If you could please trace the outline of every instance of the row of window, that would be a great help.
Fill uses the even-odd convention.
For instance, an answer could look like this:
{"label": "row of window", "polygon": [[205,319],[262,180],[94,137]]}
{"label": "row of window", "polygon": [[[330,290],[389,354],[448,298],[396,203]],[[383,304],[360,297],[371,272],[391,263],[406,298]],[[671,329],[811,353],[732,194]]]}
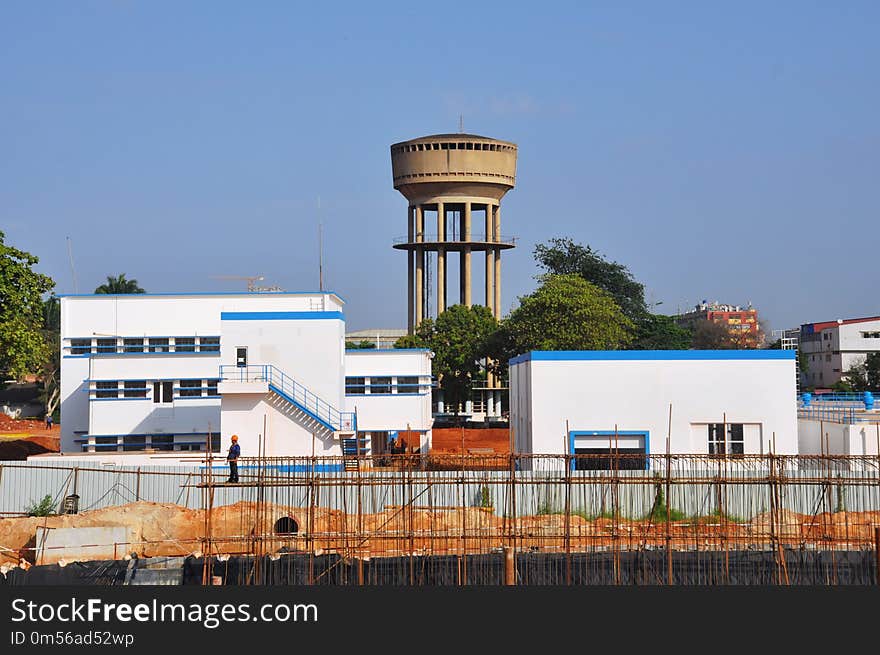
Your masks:
{"label": "row of window", "polygon": [[99,338],[95,339],[87,338],[70,338],[70,345],[66,347],[72,355],[101,354],[128,353],[162,353],[175,352],[182,353],[211,352],[216,353],[220,351],[220,336],[205,336],[201,337],[143,337]]}
{"label": "row of window", "polygon": [[[148,450],[167,451],[205,451],[207,443],[206,435],[188,435],[154,434],[148,435],[96,436],[82,443],[82,450],[93,449],[98,452],[123,452]],[[220,451],[220,434],[211,434],[211,447],[214,452]]]}
{"label": "row of window", "polygon": [[880,331],[862,331],[861,334],[862,338],[871,339],[880,339]]}
{"label": "row of window", "polygon": [[421,143],[398,146],[393,149],[394,153],[435,150],[477,150],[500,151],[515,151],[515,147],[507,145],[495,143],[477,142],[430,142],[428,143]]}
{"label": "row of window", "polygon": [[418,394],[420,390],[420,381],[419,376],[379,376],[365,377],[346,377],[346,395],[389,394]]}
{"label": "row of window", "polygon": [[95,381],[94,398],[100,399],[137,398],[144,399],[151,398],[154,403],[170,403],[177,397],[218,397],[218,379],[187,379],[178,381],[177,387],[174,380],[147,381],[143,380],[108,381]]}

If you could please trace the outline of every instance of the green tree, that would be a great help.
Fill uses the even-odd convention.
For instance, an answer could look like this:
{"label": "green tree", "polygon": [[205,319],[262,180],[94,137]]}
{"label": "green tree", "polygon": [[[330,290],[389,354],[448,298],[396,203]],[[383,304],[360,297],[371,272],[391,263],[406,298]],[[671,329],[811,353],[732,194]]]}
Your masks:
{"label": "green tree", "polygon": [[724,325],[708,320],[699,320],[695,325],[693,332],[692,347],[698,350],[729,349],[735,349],[736,345],[733,340],[728,330]]}
{"label": "green tree", "polygon": [[40,261],[36,256],[5,244],[5,234],[0,230],[0,370],[5,378],[23,379],[26,375],[38,373],[47,357],[48,347],[42,331],[44,305],[41,297],[55,286],[51,277],[32,271],[32,267]]}
{"label": "green tree", "polygon": [[106,282],[95,289],[95,294],[139,294],[146,293],[144,289],[140,287],[135,279],[126,279],[126,275],[123,273],[115,277],[109,275]]}
{"label": "green tree", "polygon": [[544,244],[538,244],[534,250],[535,262],[549,274],[559,275],[574,274],[610,294],[626,316],[634,324],[634,337],[629,348],[641,350],[656,349],[662,350],[675,349],[686,349],[690,347],[690,331],[678,326],[672,317],[651,313],[645,299],[644,285],[637,281],[625,265],[607,259],[587,245],[581,245],[568,238],[555,238]]}
{"label": "green tree", "polygon": [[865,365],[866,379],[868,390],[880,391],[880,353],[876,352],[867,354]]}
{"label": "green tree", "polygon": [[576,274],[541,276],[541,285],[534,293],[520,298],[520,304],[502,324],[498,334],[491,341],[493,358],[506,365],[508,358],[533,350],[607,350],[620,348],[628,344],[632,337],[633,324],[623,313],[611,295]]}
{"label": "green tree", "polygon": [[361,340],[360,342],[356,342],[348,341],[345,342],[345,348],[350,350],[367,349],[375,349],[375,343],[367,340]]}
{"label": "green tree", "polygon": [[534,254],[537,263],[550,275],[578,275],[588,282],[611,295],[626,317],[634,322],[648,312],[644,294],[644,286],[636,281],[627,267],[619,263],[608,260],[590,247],[575,243],[571,238],[553,238],[546,244],[535,245]]}
{"label": "green tree", "polygon": [[484,371],[483,364],[488,351],[489,338],[498,330],[498,323],[488,308],[480,305],[469,307],[462,305],[453,305],[443,312],[434,320],[426,319],[419,325],[414,334],[399,338],[394,346],[400,348],[426,348],[434,352],[432,368],[442,390],[445,403],[457,413],[457,408],[469,399],[472,381],[478,378]]}
{"label": "green tree", "polygon": [[54,413],[60,399],[60,299],[53,294],[43,303],[43,334],[47,347],[47,351],[39,374],[40,384],[40,399],[46,409],[46,413],[50,415]]}
{"label": "green tree", "polygon": [[629,349],[640,350],[653,350],[688,349],[692,346],[693,332],[677,324],[672,317],[658,314],[648,314],[637,320],[635,337]]}
{"label": "green tree", "polygon": [[859,392],[864,391],[873,391],[880,390],[880,353],[869,353],[866,357],[865,361],[852,367],[842,374],[841,380],[832,387],[837,391]]}

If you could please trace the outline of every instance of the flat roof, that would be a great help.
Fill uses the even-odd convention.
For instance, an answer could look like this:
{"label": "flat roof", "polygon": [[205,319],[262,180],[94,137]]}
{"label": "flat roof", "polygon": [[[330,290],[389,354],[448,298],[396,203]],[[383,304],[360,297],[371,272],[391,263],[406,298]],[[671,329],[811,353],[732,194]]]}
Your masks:
{"label": "flat roof", "polygon": [[264,292],[167,292],[127,294],[98,294],[94,293],[86,294],[57,294],[57,297],[62,298],[78,297],[83,298],[156,297],[193,297],[216,296],[287,296],[310,295],[331,295],[337,298],[341,302],[347,302],[339,294],[333,291],[327,290],[326,291]]}
{"label": "flat roof", "polygon": [[628,350],[606,351],[532,351],[513,358],[508,363],[513,365],[528,361],[646,361],[671,360],[795,360],[796,350],[760,349],[762,350]]}
{"label": "flat roof", "polygon": [[392,354],[412,352],[427,353],[431,352],[430,349],[422,348],[382,348],[378,349],[374,348],[366,348],[362,349],[345,349],[345,354]]}
{"label": "flat roof", "polygon": [[880,321],[880,316],[872,316],[874,317],[869,317],[846,319],[801,324],[803,328],[812,328],[813,332],[841,325],[845,325],[865,322]]}

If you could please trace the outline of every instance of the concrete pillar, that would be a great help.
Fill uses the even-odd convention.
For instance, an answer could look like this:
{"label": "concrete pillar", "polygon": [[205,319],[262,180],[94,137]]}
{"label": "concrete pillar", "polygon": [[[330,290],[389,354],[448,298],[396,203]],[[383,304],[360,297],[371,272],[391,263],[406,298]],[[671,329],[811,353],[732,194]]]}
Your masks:
{"label": "concrete pillar", "polygon": [[[494,304],[494,311],[496,318],[501,318],[502,309],[501,298],[501,249],[497,248],[494,254],[494,291],[495,295]],[[494,209],[494,224],[493,237],[496,241],[500,241],[501,237],[500,212],[500,205]]]}
{"label": "concrete pillar", "polygon": [[[425,254],[424,249],[420,247],[415,250],[416,265],[415,286],[415,326],[417,326],[423,321],[424,299],[424,272]],[[424,241],[424,218],[423,207],[420,205],[415,208],[415,227],[416,231],[415,240],[418,244]]]}
{"label": "concrete pillar", "polygon": [[[446,252],[444,246],[439,246],[437,254],[437,314],[438,316],[446,309]],[[442,243],[446,241],[445,234],[445,208],[443,202],[438,202],[437,237],[438,242]]]}
{"label": "concrete pillar", "polygon": [[[462,251],[461,257],[460,294],[461,303],[468,307],[472,305],[471,288],[471,247],[465,246]],[[462,240],[468,243],[471,239],[471,204],[468,200],[465,204],[462,223]]]}
{"label": "concrete pillar", "polygon": [[485,390],[486,406],[486,415],[487,419],[496,416],[495,412],[495,408],[494,399],[495,392],[491,390]]}
{"label": "concrete pillar", "polygon": [[[407,250],[408,264],[408,275],[407,279],[408,289],[408,321],[407,325],[409,334],[412,334],[414,326],[414,279],[415,255],[412,250]],[[414,226],[414,207],[410,206],[408,210],[408,243],[412,243],[414,239],[414,235],[415,231]]]}
{"label": "concrete pillar", "polygon": [[[485,253],[485,305],[494,316],[494,260],[492,249],[487,249]],[[487,204],[486,208],[485,227],[485,242],[493,242],[494,219],[493,214],[493,208],[491,204]]]}
{"label": "concrete pillar", "polygon": [[495,409],[496,415],[500,417],[502,414],[502,399],[501,401],[502,394],[501,390],[497,390],[493,392],[495,395]]}

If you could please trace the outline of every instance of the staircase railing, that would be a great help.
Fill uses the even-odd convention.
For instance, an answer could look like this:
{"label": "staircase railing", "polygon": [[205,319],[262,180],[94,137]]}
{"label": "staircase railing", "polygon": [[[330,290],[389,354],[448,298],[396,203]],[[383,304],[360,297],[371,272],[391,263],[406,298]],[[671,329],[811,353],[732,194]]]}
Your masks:
{"label": "staircase railing", "polygon": [[220,377],[222,381],[245,382],[267,382],[274,391],[306,413],[334,431],[356,431],[356,417],[354,412],[344,412],[324,400],[275,366],[268,364],[242,366],[220,365]]}

